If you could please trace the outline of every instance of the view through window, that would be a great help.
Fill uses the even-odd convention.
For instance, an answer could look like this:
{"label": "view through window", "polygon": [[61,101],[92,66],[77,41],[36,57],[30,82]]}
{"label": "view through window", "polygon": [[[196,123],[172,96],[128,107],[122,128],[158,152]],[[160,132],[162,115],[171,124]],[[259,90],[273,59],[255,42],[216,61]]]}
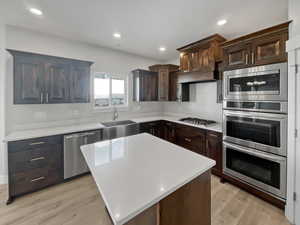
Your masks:
{"label": "view through window", "polygon": [[102,73],[97,73],[96,75],[95,73],[94,84],[94,92],[95,106],[98,107],[103,107],[120,106],[125,105],[127,104],[126,99],[127,98],[126,93],[126,79]]}

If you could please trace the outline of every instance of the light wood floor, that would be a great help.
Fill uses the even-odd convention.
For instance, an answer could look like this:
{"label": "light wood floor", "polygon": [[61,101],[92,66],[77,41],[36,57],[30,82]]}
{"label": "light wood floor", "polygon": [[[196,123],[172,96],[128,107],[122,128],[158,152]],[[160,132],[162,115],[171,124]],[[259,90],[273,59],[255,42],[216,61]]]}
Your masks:
{"label": "light wood floor", "polygon": [[[87,176],[62,184],[16,199],[10,206],[5,206],[6,194],[6,186],[0,186],[0,225],[111,225],[110,221],[106,213],[102,199],[91,176]],[[227,183],[225,184],[220,183],[218,178],[213,176],[212,179],[212,225],[289,225],[284,216],[283,211]]]}

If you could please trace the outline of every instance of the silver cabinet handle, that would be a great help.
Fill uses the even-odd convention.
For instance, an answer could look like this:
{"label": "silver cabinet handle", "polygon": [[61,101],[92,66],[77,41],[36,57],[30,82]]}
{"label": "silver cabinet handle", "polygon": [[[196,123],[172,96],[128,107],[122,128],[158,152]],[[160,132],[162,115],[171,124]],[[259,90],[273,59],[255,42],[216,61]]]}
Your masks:
{"label": "silver cabinet handle", "polygon": [[252,64],[254,64],[254,60],[255,56],[254,58],[254,53],[253,51],[251,57],[252,55]]}
{"label": "silver cabinet handle", "polygon": [[33,158],[29,161],[32,162],[42,160],[46,159],[44,158],[46,157],[40,157],[36,158]]}
{"label": "silver cabinet handle", "polygon": [[46,142],[35,142],[33,143],[28,144],[31,146],[38,145],[46,144],[44,143]]}
{"label": "silver cabinet handle", "polygon": [[191,139],[187,138],[185,138],[185,141],[189,142],[193,141]]}
{"label": "silver cabinet handle", "polygon": [[46,177],[42,176],[38,178],[36,178],[31,180],[31,182],[36,182],[42,180],[46,179],[44,178]]}
{"label": "silver cabinet handle", "polygon": [[47,91],[46,96],[46,103],[50,102],[49,101],[49,95]]}
{"label": "silver cabinet handle", "polygon": [[43,103],[43,92],[41,92],[40,97],[40,102]]}

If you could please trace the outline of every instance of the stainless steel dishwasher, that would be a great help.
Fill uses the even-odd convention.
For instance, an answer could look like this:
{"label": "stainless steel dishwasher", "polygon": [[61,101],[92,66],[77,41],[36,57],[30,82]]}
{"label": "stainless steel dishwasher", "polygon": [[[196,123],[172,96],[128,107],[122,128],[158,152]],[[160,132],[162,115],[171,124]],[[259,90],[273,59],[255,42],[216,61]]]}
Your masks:
{"label": "stainless steel dishwasher", "polygon": [[78,133],[67,135],[64,136],[64,179],[70,178],[78,175],[83,174],[89,171],[88,167],[82,154],[80,148],[80,146],[88,144],[91,144],[102,140],[102,131],[98,130],[94,131]]}

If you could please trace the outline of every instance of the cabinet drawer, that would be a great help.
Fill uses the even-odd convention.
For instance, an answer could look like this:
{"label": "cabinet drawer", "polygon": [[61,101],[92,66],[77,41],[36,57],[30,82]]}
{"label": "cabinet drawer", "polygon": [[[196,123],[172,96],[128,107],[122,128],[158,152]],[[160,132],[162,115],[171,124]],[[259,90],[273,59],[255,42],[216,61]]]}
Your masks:
{"label": "cabinet drawer", "polygon": [[62,179],[62,175],[60,171],[61,170],[55,169],[57,170],[52,170],[48,168],[45,168],[41,169],[35,169],[28,172],[19,173],[15,174],[10,177],[10,193],[12,196],[16,196],[22,194],[38,190],[47,186],[58,183],[63,180]]}
{"label": "cabinet drawer", "polygon": [[29,170],[37,168],[45,168],[47,167],[53,169],[57,169],[62,167],[62,145],[60,144],[55,144],[51,145],[45,146],[42,148],[38,148],[25,151],[22,151],[8,154],[9,166],[9,173],[12,174],[29,171]]}
{"label": "cabinet drawer", "polygon": [[177,129],[176,132],[177,140],[178,144],[197,153],[205,155],[205,144],[206,132],[200,129],[180,125]]}
{"label": "cabinet drawer", "polygon": [[8,152],[10,153],[22,151],[35,149],[42,148],[49,146],[58,144],[62,144],[62,136],[49,136],[51,137],[46,137],[30,139],[26,140],[10,142],[8,144]]}

